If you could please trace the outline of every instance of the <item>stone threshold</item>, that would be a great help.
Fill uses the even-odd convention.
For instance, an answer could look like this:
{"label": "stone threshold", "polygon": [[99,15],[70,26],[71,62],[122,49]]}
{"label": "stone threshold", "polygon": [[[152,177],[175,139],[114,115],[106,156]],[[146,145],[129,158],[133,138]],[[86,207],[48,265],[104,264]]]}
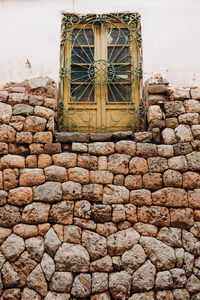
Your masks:
{"label": "stone threshold", "polygon": [[133,140],[137,142],[150,142],[152,138],[152,134],[153,133],[144,131],[145,132],[135,132],[135,133],[131,131],[117,131],[119,132],[107,133],[97,133],[77,132],[58,132],[54,133],[56,143],[62,143],[60,144],[78,142],[82,143],[95,142],[99,142],[112,141],[128,139]]}

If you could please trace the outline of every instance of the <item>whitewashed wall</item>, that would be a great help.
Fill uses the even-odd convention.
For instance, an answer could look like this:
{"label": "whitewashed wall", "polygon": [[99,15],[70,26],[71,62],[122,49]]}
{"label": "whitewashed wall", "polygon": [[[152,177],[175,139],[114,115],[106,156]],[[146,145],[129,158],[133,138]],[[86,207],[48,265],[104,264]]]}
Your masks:
{"label": "whitewashed wall", "polygon": [[[144,62],[144,77],[147,78],[156,73],[161,73],[171,84],[184,86],[193,85],[200,85],[200,0],[91,0],[0,0],[0,86],[6,82],[15,81],[21,81],[25,79],[41,76],[48,76],[58,81],[59,61],[59,46],[60,34],[61,12],[65,11],[81,13],[89,13],[118,12],[123,11],[140,12],[142,19],[142,27]],[[27,58],[30,64],[27,64]]]}

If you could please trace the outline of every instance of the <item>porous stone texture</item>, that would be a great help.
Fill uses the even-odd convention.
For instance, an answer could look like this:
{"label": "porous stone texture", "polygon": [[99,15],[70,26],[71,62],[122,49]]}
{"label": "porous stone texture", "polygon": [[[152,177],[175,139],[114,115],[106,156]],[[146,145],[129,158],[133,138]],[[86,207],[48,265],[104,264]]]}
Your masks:
{"label": "porous stone texture", "polygon": [[147,106],[148,128],[144,128],[142,132],[122,131],[114,133],[58,132],[54,133],[54,120],[56,104],[54,97],[55,83],[47,78],[26,81],[23,85],[9,84],[6,91],[0,91],[0,271],[0,298],[5,299],[67,300],[74,299],[109,300],[160,300],[199,299],[200,281],[200,129],[199,121],[200,105],[199,88],[185,89],[173,89],[161,83],[148,85]]}

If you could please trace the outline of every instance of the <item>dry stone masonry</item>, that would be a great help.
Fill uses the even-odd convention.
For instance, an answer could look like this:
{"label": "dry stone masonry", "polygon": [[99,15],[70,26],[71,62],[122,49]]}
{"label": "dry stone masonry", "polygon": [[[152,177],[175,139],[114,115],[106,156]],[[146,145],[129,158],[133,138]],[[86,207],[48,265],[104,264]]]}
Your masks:
{"label": "dry stone masonry", "polygon": [[47,78],[38,78],[18,84],[10,84],[0,91],[0,267],[1,271],[0,284],[1,299],[46,300],[90,299],[95,300],[154,300],[175,300],[200,299],[200,125],[200,88],[173,89],[162,83],[149,82],[146,87],[148,131],[135,133],[130,132],[104,133],[70,133],[54,132],[54,118],[56,109],[55,92],[55,83]]}

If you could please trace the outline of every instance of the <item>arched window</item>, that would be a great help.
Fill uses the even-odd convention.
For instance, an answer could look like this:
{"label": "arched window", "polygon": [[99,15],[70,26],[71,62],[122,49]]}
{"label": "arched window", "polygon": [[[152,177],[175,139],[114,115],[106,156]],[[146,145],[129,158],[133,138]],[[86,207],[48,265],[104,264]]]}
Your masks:
{"label": "arched window", "polygon": [[118,14],[89,15],[83,16],[71,14],[63,14],[62,23],[61,56],[60,86],[59,89],[59,124],[61,128],[70,131],[81,131],[100,132],[104,131],[133,130],[139,126],[140,120],[141,90],[142,68],[140,16],[136,13],[122,13]]}

